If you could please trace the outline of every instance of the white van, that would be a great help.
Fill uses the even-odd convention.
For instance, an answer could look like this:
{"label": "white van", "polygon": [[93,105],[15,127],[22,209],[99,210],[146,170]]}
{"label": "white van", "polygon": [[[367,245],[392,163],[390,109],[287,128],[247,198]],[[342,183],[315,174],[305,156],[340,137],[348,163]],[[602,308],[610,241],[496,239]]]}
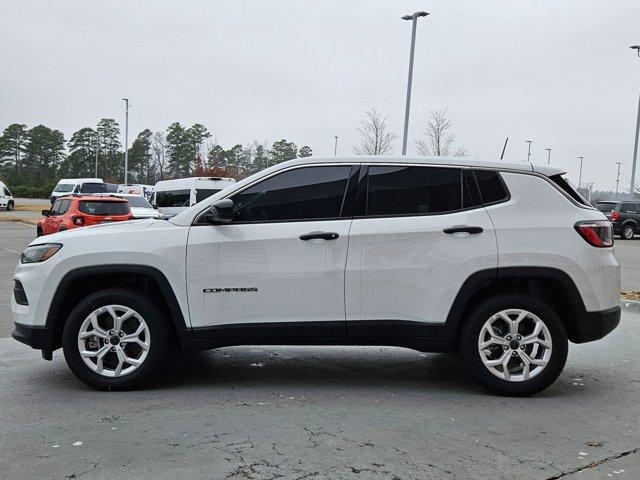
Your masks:
{"label": "white van", "polygon": [[144,197],[146,200],[150,200],[153,194],[154,188],[152,185],[138,184],[120,184],[117,189],[117,193],[126,194],[136,195]]}
{"label": "white van", "polygon": [[169,216],[173,216],[229,186],[235,184],[235,180],[231,178],[217,177],[191,177],[187,178],[177,179],[156,182],[155,189],[151,202],[154,207],[158,207],[163,214]]}
{"label": "white van", "polygon": [[52,205],[58,197],[69,195],[76,193],[105,193],[106,190],[102,179],[98,178],[72,178],[68,179],[61,179],[56,186],[51,194],[50,199]]}
{"label": "white van", "polygon": [[15,204],[14,199],[12,194],[6,185],[0,180],[0,208],[4,208],[8,211],[13,211]]}

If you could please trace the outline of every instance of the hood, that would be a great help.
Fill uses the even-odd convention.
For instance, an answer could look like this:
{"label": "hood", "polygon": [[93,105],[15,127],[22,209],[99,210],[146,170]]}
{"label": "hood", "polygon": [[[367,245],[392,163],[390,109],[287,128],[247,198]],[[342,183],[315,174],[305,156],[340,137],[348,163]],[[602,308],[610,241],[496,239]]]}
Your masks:
{"label": "hood", "polygon": [[133,216],[137,218],[157,218],[161,215],[158,211],[152,208],[142,207],[130,207]]}
{"label": "hood", "polygon": [[149,219],[135,220],[120,222],[116,222],[85,227],[77,228],[41,237],[38,237],[29,244],[34,245],[38,244],[64,242],[66,239],[91,236],[99,236],[105,234],[121,233],[145,230],[155,223],[162,220]]}

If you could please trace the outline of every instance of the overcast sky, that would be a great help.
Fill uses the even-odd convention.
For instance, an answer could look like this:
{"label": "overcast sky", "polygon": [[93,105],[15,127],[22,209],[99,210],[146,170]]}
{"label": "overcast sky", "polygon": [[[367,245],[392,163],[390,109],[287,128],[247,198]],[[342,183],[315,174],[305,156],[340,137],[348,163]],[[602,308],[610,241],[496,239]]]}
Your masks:
{"label": "overcast sky", "polygon": [[415,152],[414,139],[423,131],[428,109],[447,108],[454,121],[457,143],[479,158],[498,158],[505,138],[510,137],[505,161],[526,161],[527,139],[533,140],[532,161],[546,163],[546,147],[553,148],[552,163],[567,168],[570,178],[577,183],[579,155],[585,155],[583,178],[601,188],[615,189],[616,161],[622,162],[621,190],[628,189],[640,82],[640,60],[628,46],[640,43],[640,0],[423,1],[300,1],[87,1],[23,1],[3,2],[0,24],[0,130],[15,122],[46,125],[63,131],[67,139],[82,126],[94,126],[101,117],[113,117],[124,126],[123,97],[131,98],[130,138],[143,129],[161,130],[174,121],[205,124],[223,147],[254,140],[271,142],[283,137],[312,147],[316,155],[333,154],[333,135],[339,135],[338,153],[348,154],[358,142],[356,128],[365,110],[374,105],[385,114],[396,136],[395,153],[400,153],[411,23],[400,20],[401,15],[425,9],[431,16],[419,20],[410,129],[410,153]]}

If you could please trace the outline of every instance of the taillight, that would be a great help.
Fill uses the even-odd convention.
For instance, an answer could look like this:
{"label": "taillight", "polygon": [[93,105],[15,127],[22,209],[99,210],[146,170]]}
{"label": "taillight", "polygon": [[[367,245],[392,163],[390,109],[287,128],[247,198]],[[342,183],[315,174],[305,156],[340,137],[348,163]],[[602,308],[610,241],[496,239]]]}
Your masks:
{"label": "taillight", "polygon": [[620,216],[618,212],[614,211],[612,211],[611,214],[611,221],[616,222],[619,220]]}
{"label": "taillight", "polygon": [[84,217],[78,216],[74,216],[72,219],[73,224],[76,226],[83,226],[85,222],[85,221]]}
{"label": "taillight", "polygon": [[591,245],[595,247],[602,248],[613,246],[613,228],[611,222],[604,220],[598,220],[594,221],[585,221],[576,223],[575,226],[576,231]]}

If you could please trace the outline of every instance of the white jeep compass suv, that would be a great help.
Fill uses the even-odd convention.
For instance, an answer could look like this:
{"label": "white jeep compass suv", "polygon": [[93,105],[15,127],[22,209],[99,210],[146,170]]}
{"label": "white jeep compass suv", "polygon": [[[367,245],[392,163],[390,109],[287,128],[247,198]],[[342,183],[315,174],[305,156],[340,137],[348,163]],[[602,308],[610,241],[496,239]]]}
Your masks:
{"label": "white jeep compass suv", "polygon": [[35,239],[25,250],[16,269],[12,307],[15,324],[14,338],[41,351],[46,360],[61,346],[69,367],[80,380],[96,388],[114,390],[135,387],[158,371],[172,348],[207,349],[232,345],[390,345],[430,352],[457,351],[481,385],[505,395],[530,395],[550,386],[563,371],[569,342],[582,343],[603,338],[619,324],[620,269],[613,252],[612,226],[601,213],[579,196],[553,167],[444,158],[365,157],[304,158],[278,164],[233,185],[168,220],[141,220],[71,230]]}

